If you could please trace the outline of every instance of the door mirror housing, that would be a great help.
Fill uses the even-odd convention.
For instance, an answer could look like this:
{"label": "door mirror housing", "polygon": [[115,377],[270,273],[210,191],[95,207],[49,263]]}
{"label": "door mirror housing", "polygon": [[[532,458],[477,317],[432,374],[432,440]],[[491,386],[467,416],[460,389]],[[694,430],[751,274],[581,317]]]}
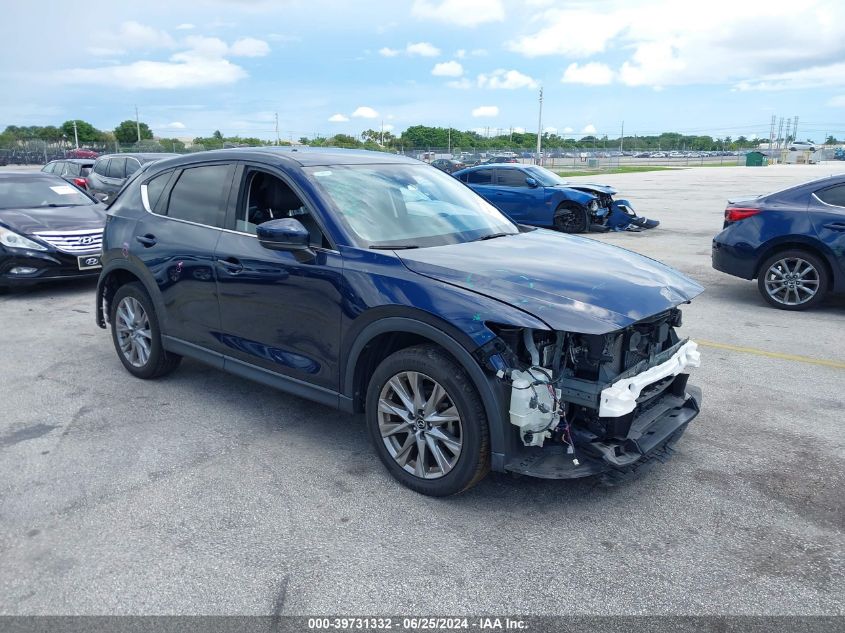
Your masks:
{"label": "door mirror housing", "polygon": [[310,249],[310,233],[299,220],[291,218],[282,218],[267,221],[258,225],[256,230],[259,243],[264,247],[271,250],[292,251],[305,251]]}
{"label": "door mirror housing", "polygon": [[532,177],[526,177],[525,182],[529,187],[534,188],[538,187],[539,185],[536,179]]}

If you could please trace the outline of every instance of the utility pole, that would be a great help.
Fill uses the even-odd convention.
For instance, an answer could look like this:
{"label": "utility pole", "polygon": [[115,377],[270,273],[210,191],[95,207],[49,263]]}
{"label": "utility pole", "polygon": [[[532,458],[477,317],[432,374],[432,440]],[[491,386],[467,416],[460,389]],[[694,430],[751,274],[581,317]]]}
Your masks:
{"label": "utility pole", "polygon": [[74,135],[75,141],[75,145],[76,149],[79,149],[78,135],[77,126],[77,122],[75,119],[73,122]]}
{"label": "utility pole", "polygon": [[275,124],[276,146],[280,145],[279,129],[278,118],[278,114],[276,111],[274,114]]}
{"label": "utility pole", "polygon": [[448,153],[451,157],[451,126],[447,131],[447,155]]}
{"label": "utility pole", "polygon": [[791,125],[792,121],[789,119],[786,120],[785,141],[785,145],[788,147],[790,140],[789,141]]}
{"label": "utility pole", "polygon": [[784,125],[784,118],[780,116],[776,141],[777,149],[781,149],[781,142],[783,138],[782,134]]}
{"label": "utility pole", "polygon": [[135,108],[136,116],[136,123],[137,141],[140,145],[141,140],[141,136],[139,120],[138,108],[136,104]]}
{"label": "utility pole", "polygon": [[542,86],[539,90],[539,104],[538,125],[537,138],[536,155],[535,164],[541,164],[542,130],[542,117],[543,95],[543,89]]}
{"label": "utility pole", "polygon": [[770,153],[774,148],[774,139],[775,127],[776,117],[773,113],[771,120],[770,129],[770,140],[769,147]]}
{"label": "utility pole", "polygon": [[620,144],[619,147],[620,153],[622,152],[624,143],[624,120],[622,121],[621,130]]}
{"label": "utility pole", "polygon": [[793,136],[795,141],[798,141],[798,137],[797,133],[799,117],[796,115],[794,116],[793,131]]}
{"label": "utility pole", "polygon": [[383,118],[381,121],[380,144],[380,145],[384,146],[384,127]]}

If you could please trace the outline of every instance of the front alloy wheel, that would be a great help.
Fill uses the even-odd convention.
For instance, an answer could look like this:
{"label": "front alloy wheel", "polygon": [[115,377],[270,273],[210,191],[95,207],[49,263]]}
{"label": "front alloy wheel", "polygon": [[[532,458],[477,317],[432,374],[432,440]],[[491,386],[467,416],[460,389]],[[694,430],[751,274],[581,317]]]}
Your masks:
{"label": "front alloy wheel", "polygon": [[803,310],[816,304],[823,298],[827,285],[827,272],[822,262],[815,256],[801,251],[787,251],[773,256],[764,263],[758,278],[758,288],[766,301],[776,307],[788,310]]}
{"label": "front alloy wheel", "polygon": [[374,371],[368,382],[365,405],[366,420],[369,434],[378,456],[393,476],[406,486],[420,493],[435,496],[446,496],[466,490],[485,476],[490,467],[490,449],[489,432],[485,408],[478,391],[465,370],[452,356],[436,345],[426,344],[398,350],[383,360]]}
{"label": "front alloy wheel", "polygon": [[384,445],[391,456],[402,469],[417,477],[425,479],[437,479],[449,473],[458,461],[462,448],[462,426],[460,416],[454,403],[442,385],[421,372],[403,371],[393,376],[382,388],[378,401],[379,431]]}

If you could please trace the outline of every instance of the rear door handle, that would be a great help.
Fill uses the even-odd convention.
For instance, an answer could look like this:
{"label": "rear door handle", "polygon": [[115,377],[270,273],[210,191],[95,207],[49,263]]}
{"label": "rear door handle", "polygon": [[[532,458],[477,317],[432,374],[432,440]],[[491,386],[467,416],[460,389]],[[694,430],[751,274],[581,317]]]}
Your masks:
{"label": "rear door handle", "polygon": [[140,235],[136,236],[136,240],[146,248],[154,246],[157,242],[155,236],[151,234],[146,234],[144,235]]}
{"label": "rear door handle", "polygon": [[834,222],[823,225],[827,229],[838,231],[845,231],[845,222]]}
{"label": "rear door handle", "polygon": [[237,274],[243,270],[243,264],[237,258],[231,257],[219,260],[220,264],[231,274]]}

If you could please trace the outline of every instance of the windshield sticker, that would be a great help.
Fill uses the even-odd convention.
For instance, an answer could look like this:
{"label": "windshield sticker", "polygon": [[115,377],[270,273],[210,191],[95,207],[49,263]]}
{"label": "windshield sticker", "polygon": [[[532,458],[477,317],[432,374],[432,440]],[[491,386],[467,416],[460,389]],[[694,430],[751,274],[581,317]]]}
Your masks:
{"label": "windshield sticker", "polygon": [[57,194],[62,195],[71,195],[77,193],[76,189],[69,185],[60,185],[58,186],[51,186],[50,189]]}
{"label": "windshield sticker", "polygon": [[320,177],[329,176],[333,173],[329,170],[324,170],[326,171],[320,171],[316,172],[315,171],[313,175],[316,177]]}

